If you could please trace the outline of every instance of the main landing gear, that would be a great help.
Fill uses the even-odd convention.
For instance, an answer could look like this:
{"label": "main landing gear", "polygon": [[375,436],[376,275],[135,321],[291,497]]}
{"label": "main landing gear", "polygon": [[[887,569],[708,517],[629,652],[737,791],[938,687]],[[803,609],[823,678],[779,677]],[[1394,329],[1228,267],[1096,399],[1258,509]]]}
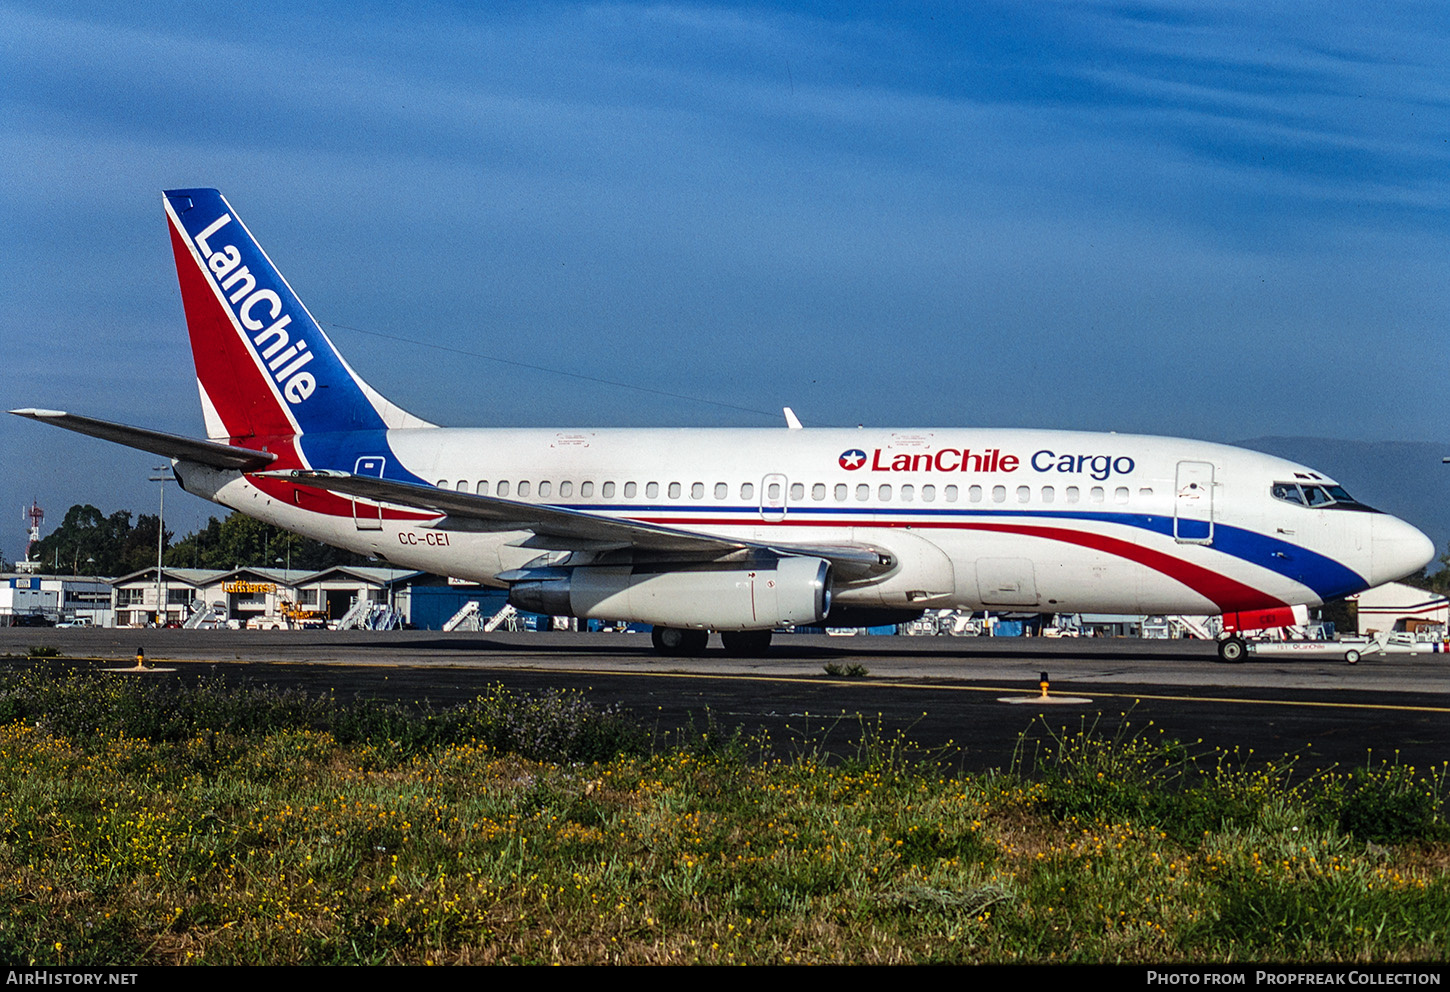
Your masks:
{"label": "main landing gear", "polygon": [[[708,643],[709,631],[655,626],[651,636],[654,649],[659,654],[676,657],[695,657],[703,654]],[[770,645],[772,632],[768,630],[721,631],[721,641],[727,655],[734,657],[760,657],[766,654]]]}

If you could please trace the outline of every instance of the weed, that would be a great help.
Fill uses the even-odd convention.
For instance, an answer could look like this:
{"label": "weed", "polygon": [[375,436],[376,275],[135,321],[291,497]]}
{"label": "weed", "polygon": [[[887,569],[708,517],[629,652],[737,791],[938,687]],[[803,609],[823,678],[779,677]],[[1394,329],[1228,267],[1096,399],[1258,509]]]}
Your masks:
{"label": "weed", "polygon": [[951,774],[943,757],[872,721],[842,716],[809,723],[782,745],[708,722],[652,749],[636,723],[571,694],[524,695],[495,690],[460,708],[345,702],[246,685],[114,682],[26,675],[0,680],[0,958],[27,965],[328,963],[954,963],[1046,961],[1205,962],[1264,958],[1321,962],[1444,961],[1450,912],[1443,824],[1444,770],[1427,778],[1392,765],[1304,778],[1290,760],[1258,765],[1235,753],[1171,741],[1152,727],[1084,725],[1078,734],[1036,727],[1013,770],[979,777]]}

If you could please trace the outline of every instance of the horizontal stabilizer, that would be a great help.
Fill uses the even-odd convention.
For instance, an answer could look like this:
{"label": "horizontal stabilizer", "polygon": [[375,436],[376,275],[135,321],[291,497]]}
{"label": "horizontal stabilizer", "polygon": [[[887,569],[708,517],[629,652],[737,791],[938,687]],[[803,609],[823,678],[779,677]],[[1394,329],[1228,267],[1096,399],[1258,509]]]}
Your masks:
{"label": "horizontal stabilizer", "polygon": [[28,408],[9,411],[11,413],[170,458],[175,458],[223,469],[250,471],[266,467],[276,460],[276,455],[157,431],[123,425],[58,411]]}

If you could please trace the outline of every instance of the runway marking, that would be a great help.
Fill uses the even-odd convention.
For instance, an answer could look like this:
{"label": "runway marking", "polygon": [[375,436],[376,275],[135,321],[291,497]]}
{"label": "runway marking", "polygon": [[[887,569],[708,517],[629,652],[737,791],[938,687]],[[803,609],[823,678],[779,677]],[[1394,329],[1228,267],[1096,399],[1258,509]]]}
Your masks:
{"label": "runway marking", "polygon": [[[1010,693],[1015,691],[1001,686],[942,685],[870,679],[819,679],[809,676],[779,676],[715,673],[613,671],[548,668],[527,670],[597,677],[605,675],[660,677],[668,678],[765,682],[853,687],[865,686],[932,691],[989,693],[995,694]],[[1073,690],[1092,692],[1094,699],[1111,699],[1210,703],[1363,710],[1378,710],[1423,713],[1450,713],[1450,706],[1416,706],[1395,704],[1301,700],[1284,700],[1110,692],[1097,692],[1077,684]],[[1035,696],[1038,690],[1024,690],[1022,694]]]}

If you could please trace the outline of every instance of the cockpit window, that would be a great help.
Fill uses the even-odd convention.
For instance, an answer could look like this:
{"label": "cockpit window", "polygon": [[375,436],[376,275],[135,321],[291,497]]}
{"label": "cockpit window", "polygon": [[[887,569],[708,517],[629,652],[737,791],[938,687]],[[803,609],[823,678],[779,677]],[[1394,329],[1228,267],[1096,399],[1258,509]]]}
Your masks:
{"label": "cockpit window", "polygon": [[1291,483],[1275,482],[1271,488],[1271,494],[1276,499],[1297,503],[1304,503],[1302,495],[1297,484]]}
{"label": "cockpit window", "polygon": [[1290,482],[1276,482],[1271,485],[1271,495],[1276,499],[1309,507],[1318,508],[1336,507],[1364,510],[1370,509],[1352,497],[1343,487],[1336,485],[1321,485]]}

